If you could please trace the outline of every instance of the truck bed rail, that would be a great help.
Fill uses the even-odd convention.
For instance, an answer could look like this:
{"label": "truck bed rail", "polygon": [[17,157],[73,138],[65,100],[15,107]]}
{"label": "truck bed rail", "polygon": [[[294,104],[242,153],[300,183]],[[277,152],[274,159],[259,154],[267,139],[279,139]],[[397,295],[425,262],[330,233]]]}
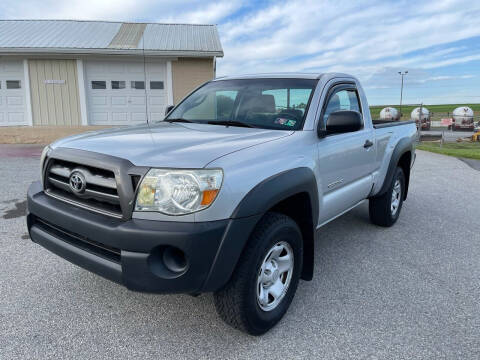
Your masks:
{"label": "truck bed rail", "polygon": [[406,121],[388,121],[376,120],[372,120],[373,126],[376,129],[389,127],[398,126],[402,125],[415,123],[416,122],[412,120]]}

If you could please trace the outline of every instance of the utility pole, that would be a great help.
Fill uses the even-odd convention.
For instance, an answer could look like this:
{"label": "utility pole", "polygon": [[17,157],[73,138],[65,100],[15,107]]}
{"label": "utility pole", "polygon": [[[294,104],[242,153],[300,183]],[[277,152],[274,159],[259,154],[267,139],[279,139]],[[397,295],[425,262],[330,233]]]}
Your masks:
{"label": "utility pole", "polygon": [[404,77],[407,73],[408,75],[408,71],[404,71],[404,72],[399,71],[398,74],[401,75],[401,86],[400,103],[400,120],[402,117],[402,105],[403,91]]}

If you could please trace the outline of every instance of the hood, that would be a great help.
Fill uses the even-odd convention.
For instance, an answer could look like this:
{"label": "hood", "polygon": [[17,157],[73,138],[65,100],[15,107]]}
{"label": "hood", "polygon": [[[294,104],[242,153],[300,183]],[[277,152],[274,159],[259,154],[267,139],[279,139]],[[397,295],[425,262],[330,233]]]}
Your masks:
{"label": "hood", "polygon": [[283,137],[291,135],[292,131],[220,126],[221,125],[192,124],[160,122],[154,125],[146,125],[116,129],[111,129],[85,133],[59,140],[52,144],[53,148],[62,147],[95,152],[126,159],[138,166],[189,168],[200,168],[205,166],[210,162],[222,156],[239,150]]}

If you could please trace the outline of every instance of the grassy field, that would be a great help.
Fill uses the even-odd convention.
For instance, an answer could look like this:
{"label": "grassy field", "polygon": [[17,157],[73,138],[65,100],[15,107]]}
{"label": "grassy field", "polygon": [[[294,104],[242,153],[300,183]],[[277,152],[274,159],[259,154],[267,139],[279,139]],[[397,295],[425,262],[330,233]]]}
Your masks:
{"label": "grassy field", "polygon": [[[433,114],[434,120],[440,120],[441,117],[446,117],[450,113],[456,108],[462,106],[467,106],[471,108],[474,112],[475,117],[480,116],[480,104],[461,104],[427,105],[426,104],[422,106],[424,106]],[[381,110],[385,107],[390,106],[395,108],[399,111],[399,105],[384,105],[380,106],[371,106],[370,108],[371,114],[373,119],[378,119]],[[403,116],[402,120],[406,120],[410,119],[410,115],[412,110],[419,105],[402,105],[402,110]]]}
{"label": "grassy field", "polygon": [[438,143],[423,142],[417,145],[417,149],[457,157],[462,157],[467,158],[476,159],[480,160],[480,142],[472,143],[445,143],[442,145]]}

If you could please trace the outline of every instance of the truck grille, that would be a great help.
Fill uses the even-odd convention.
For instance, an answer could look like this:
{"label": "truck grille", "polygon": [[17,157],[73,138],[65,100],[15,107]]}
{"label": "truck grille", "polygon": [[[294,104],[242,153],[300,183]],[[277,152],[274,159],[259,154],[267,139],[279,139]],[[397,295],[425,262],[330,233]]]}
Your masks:
{"label": "truck grille", "polygon": [[131,218],[135,202],[135,193],[141,178],[149,171],[148,167],[135,166],[128,160],[104,154],[76,149],[58,147],[52,150],[45,162],[43,169],[44,190],[47,195],[71,204],[91,211],[126,220]]}
{"label": "truck grille", "polygon": [[[46,169],[45,180],[45,190],[50,195],[91,210],[96,211],[117,217],[122,217],[122,211],[120,203],[120,198],[117,189],[117,183],[113,171],[98,168],[58,159],[51,159]],[[79,173],[83,175],[84,187],[80,192],[75,192],[70,183],[70,179],[73,173]]]}

